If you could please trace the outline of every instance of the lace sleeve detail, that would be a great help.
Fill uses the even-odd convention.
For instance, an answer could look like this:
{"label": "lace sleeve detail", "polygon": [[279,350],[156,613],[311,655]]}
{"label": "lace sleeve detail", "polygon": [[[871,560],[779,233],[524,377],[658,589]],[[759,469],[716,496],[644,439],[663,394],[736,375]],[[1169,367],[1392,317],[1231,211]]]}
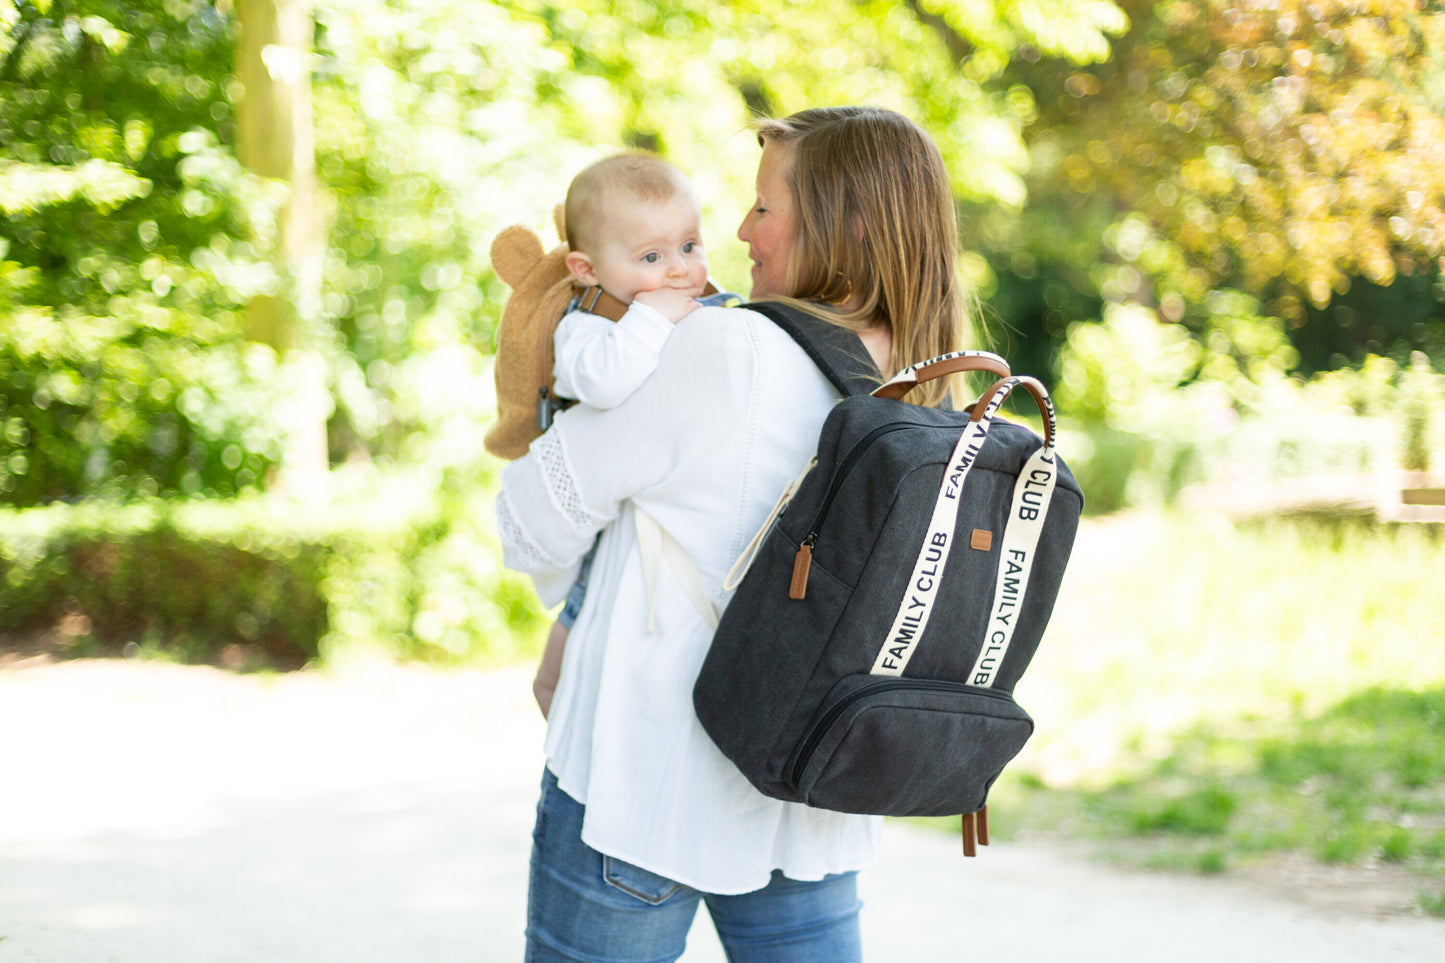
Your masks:
{"label": "lace sleeve detail", "polygon": [[513,567],[521,571],[537,571],[552,567],[556,564],[544,554],[527,535],[512,511],[507,494],[503,492],[498,495],[496,503],[497,533],[502,546],[514,557],[509,561]]}
{"label": "lace sleeve detail", "polygon": [[558,431],[548,431],[532,444],[531,451],[535,456],[546,487],[554,505],[566,520],[574,532],[580,535],[589,535],[603,528],[608,519],[593,514],[584,507]]}

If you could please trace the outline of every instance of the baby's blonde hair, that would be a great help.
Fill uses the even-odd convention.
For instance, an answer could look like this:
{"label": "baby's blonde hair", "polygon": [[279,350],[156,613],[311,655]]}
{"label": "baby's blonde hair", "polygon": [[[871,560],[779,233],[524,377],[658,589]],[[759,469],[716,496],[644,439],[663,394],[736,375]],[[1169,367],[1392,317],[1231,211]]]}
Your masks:
{"label": "baby's blonde hair", "polygon": [[691,187],[685,176],[676,167],[653,155],[635,152],[609,156],[592,164],[575,176],[566,195],[564,220],[568,246],[573,251],[588,252],[597,244],[607,208],[606,201],[619,192],[624,192],[629,200],[653,203],[669,201],[681,193],[691,194]]}

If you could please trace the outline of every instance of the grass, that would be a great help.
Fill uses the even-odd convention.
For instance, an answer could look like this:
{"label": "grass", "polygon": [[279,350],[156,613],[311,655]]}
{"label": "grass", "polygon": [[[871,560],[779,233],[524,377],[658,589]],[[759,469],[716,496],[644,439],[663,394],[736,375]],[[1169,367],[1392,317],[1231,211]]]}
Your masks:
{"label": "grass", "polygon": [[1001,832],[1026,830],[1139,841],[1147,863],[1211,873],[1279,852],[1305,853],[1328,864],[1394,863],[1429,881],[1418,902],[1426,912],[1445,916],[1445,644],[1445,601],[1445,526],[1385,526],[1358,519],[1299,518],[1235,525],[1219,519],[1143,516],[1086,522],[1045,642],[1016,694],[1039,724],[1035,739],[1005,774],[991,798]]}
{"label": "grass", "polygon": [[1426,891],[1421,892],[1419,901],[1422,908],[1429,914],[1433,916],[1445,918],[1445,887],[1437,893],[1433,893]]}
{"label": "grass", "polygon": [[1445,691],[1445,685],[1419,692],[1373,689],[1356,694],[1318,717],[1236,721],[1230,724],[1203,723],[1176,738],[1171,752],[1145,768],[1099,788],[1054,789],[1035,778],[1026,780],[1015,791],[1023,812],[1036,808],[1040,797],[1053,795],[1071,801],[1071,830],[1102,838],[1125,837],[1155,841],[1154,861],[1206,871],[1223,871],[1231,863],[1272,852],[1301,851],[1324,863],[1356,864],[1370,859],[1397,864],[1425,876],[1445,877],[1445,753],[1441,753]]}

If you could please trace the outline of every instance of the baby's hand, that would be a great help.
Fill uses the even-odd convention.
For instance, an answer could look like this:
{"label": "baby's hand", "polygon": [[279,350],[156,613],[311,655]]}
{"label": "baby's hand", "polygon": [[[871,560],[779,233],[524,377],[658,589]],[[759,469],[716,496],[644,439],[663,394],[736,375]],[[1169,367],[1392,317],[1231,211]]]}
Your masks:
{"label": "baby's hand", "polygon": [[663,288],[651,291],[640,292],[636,295],[635,300],[656,310],[674,324],[700,306],[695,298],[679,290],[671,288]]}

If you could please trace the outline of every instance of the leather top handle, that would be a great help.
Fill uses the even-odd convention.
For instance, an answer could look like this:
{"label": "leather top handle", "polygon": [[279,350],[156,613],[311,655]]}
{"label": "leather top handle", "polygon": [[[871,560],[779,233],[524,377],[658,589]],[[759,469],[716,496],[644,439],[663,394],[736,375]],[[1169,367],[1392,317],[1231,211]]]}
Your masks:
{"label": "leather top handle", "polygon": [[920,383],[951,374],[969,371],[987,371],[1006,379],[1011,373],[1009,366],[1003,358],[993,353],[980,351],[961,351],[938,356],[906,368],[871,393],[875,396],[895,400],[902,400],[906,393]]}
{"label": "leather top handle", "polygon": [[1056,416],[1052,402],[1043,384],[1031,376],[1013,376],[1000,379],[985,392],[974,406],[971,421],[980,421],[994,399],[1001,391],[1010,392],[1016,387],[1022,387],[1033,397],[1039,408],[1043,422],[1045,447],[1053,447],[1056,430]]}

